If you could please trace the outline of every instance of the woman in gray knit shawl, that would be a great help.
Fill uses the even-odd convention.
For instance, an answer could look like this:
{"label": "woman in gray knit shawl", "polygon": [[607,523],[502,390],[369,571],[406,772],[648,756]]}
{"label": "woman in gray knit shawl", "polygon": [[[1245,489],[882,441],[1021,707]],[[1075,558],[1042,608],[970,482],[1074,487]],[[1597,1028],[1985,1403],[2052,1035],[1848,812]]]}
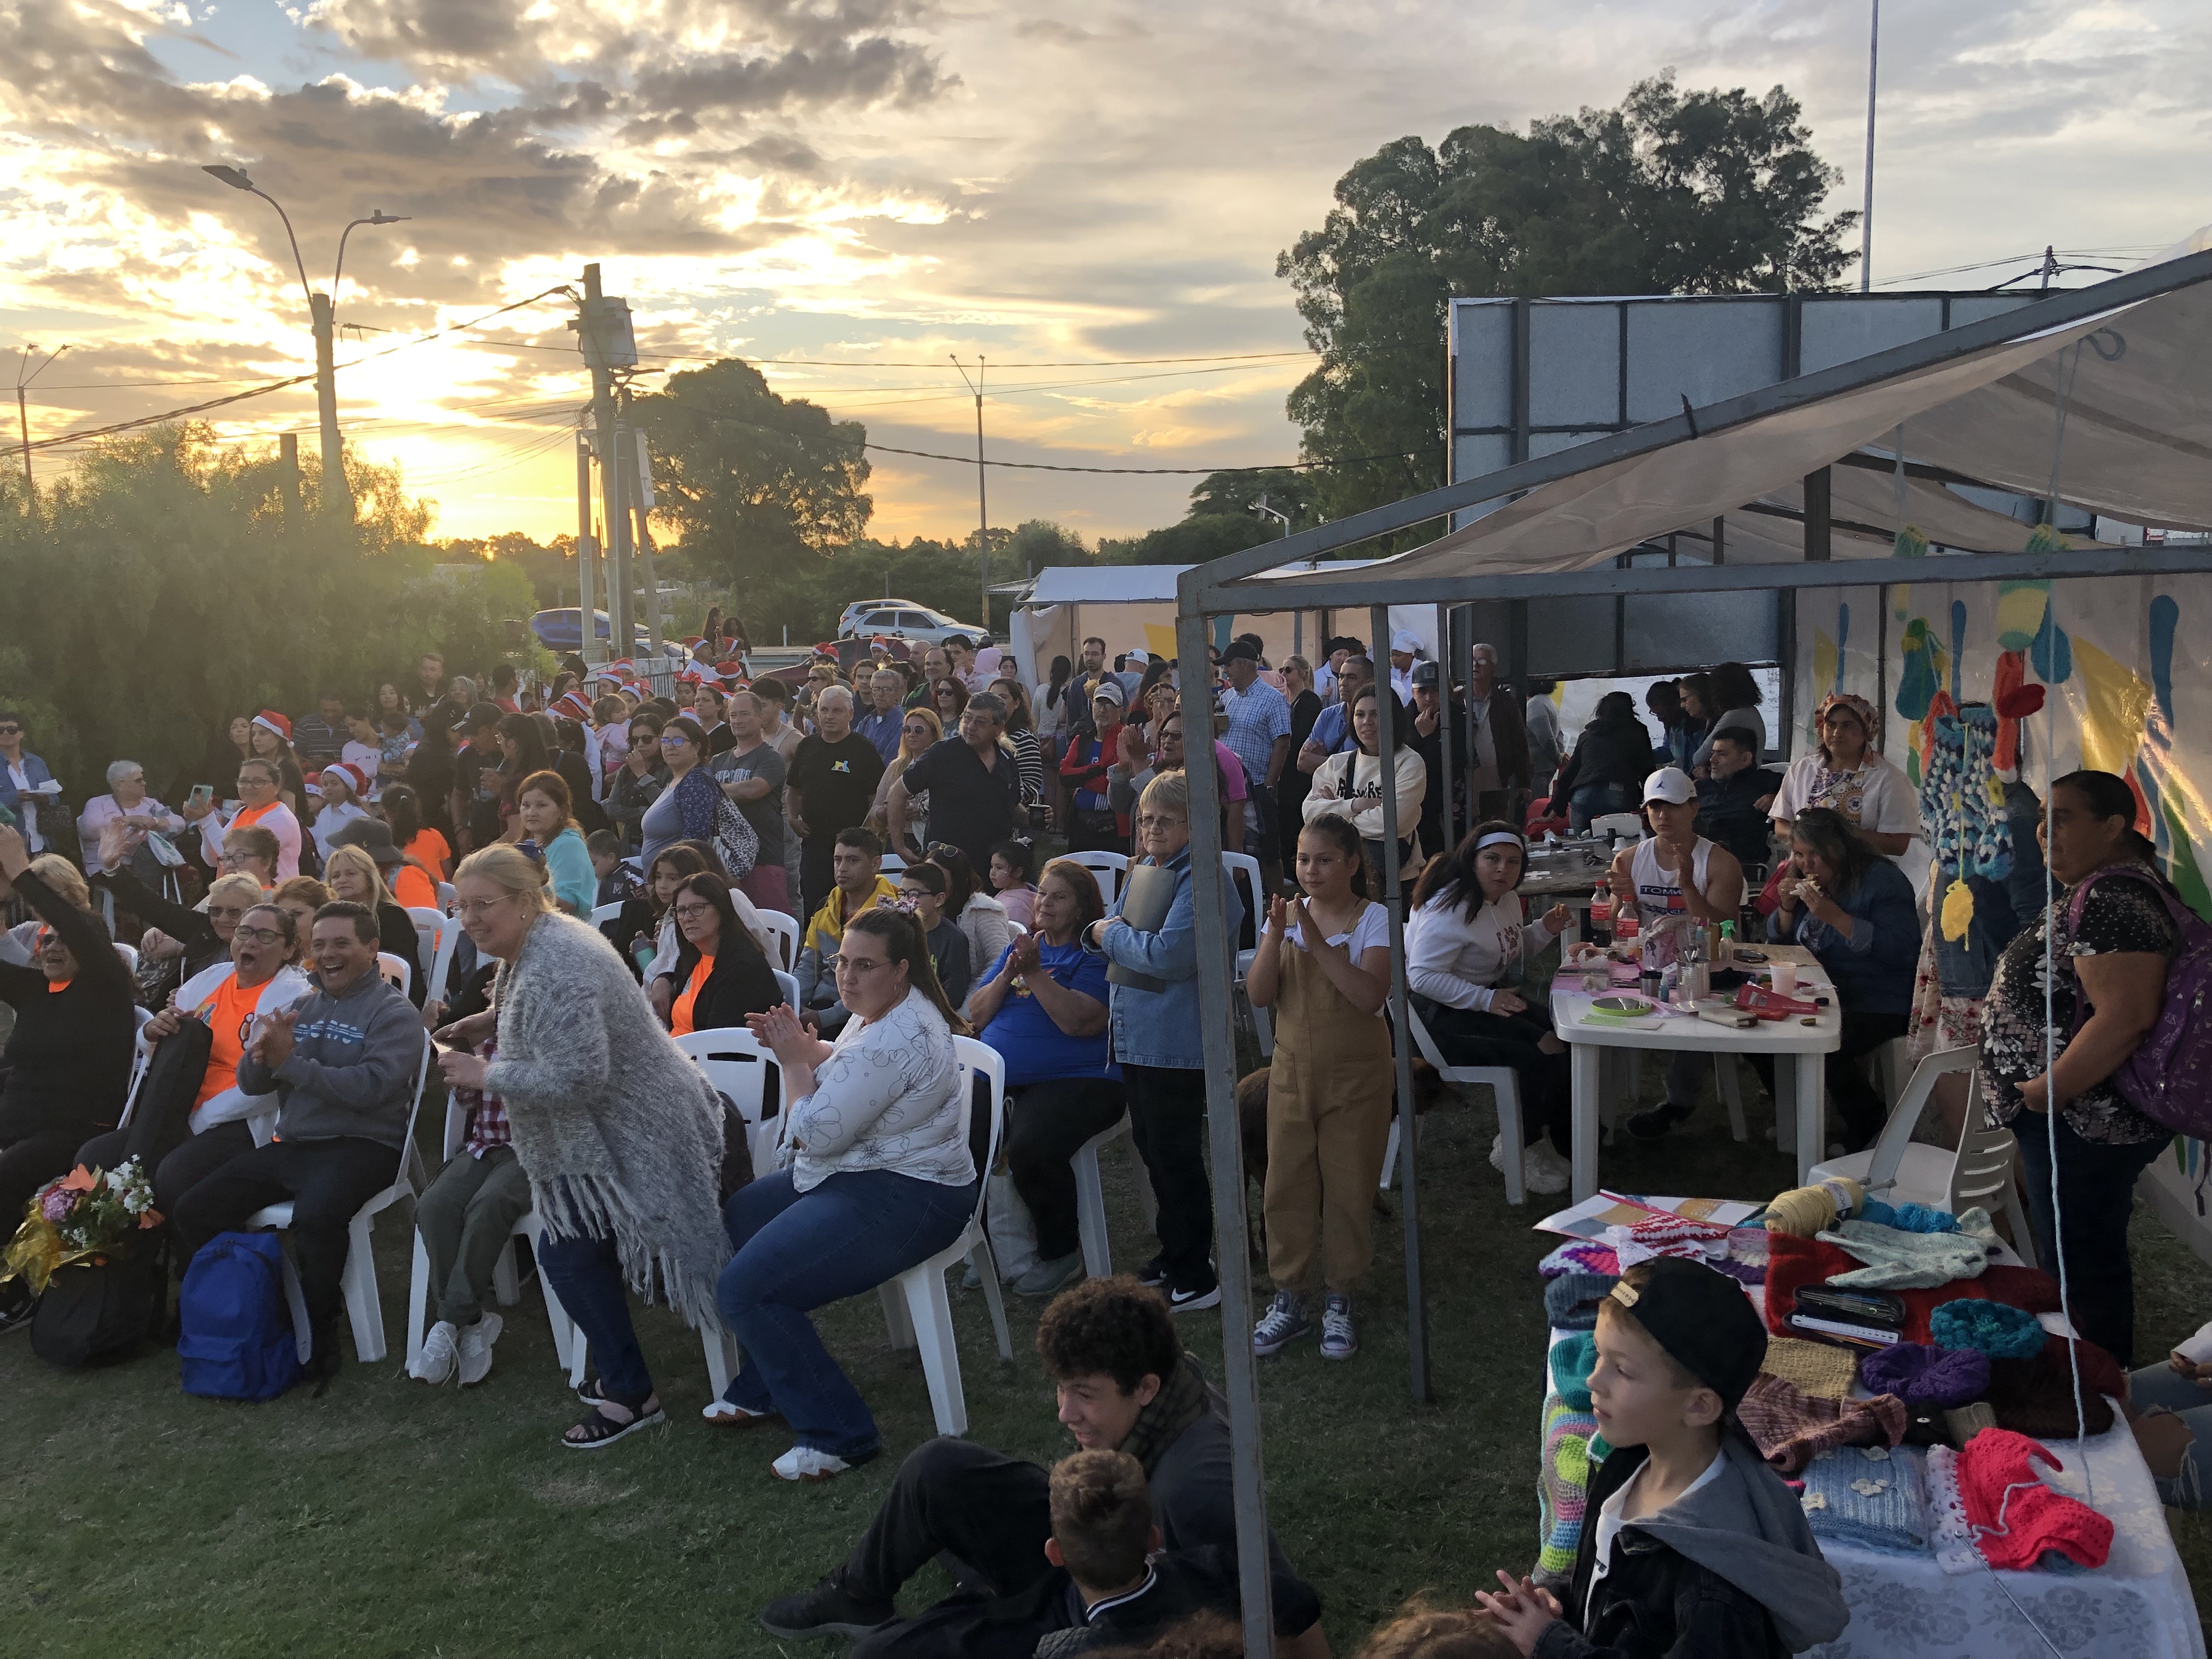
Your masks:
{"label": "woman in gray knit shawl", "polygon": [[[694,1326],[713,1316],[718,1277],[731,1252],[718,1207],[724,1113],[717,1093],[659,1025],[635,978],[610,945],[586,922],[555,912],[543,868],[517,848],[500,843],[471,854],[455,874],[456,913],[479,953],[499,961],[491,1011],[439,1030],[441,1069],[449,1087],[475,1088],[505,1101],[516,1156],[528,1177],[532,1206],[544,1229],[538,1264],[599,1359],[599,1382],[583,1395],[592,1408],[563,1440],[574,1449],[599,1448],[664,1418],[631,1324],[624,1284],[647,1292],[656,1280],[674,1309]],[[460,1049],[496,1034],[496,1057],[489,1062]]]}

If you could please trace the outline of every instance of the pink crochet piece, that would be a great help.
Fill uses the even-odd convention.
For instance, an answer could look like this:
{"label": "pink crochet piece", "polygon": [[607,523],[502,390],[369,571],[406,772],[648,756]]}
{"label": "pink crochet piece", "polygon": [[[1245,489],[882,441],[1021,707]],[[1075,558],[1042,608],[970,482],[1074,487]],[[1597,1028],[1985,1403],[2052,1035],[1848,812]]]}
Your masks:
{"label": "pink crochet piece", "polygon": [[1547,1279],[1571,1272],[1583,1272],[1618,1278],[1621,1270],[1616,1253],[1610,1246],[1587,1241],[1575,1241],[1557,1248],[1539,1263],[1539,1274]]}
{"label": "pink crochet piece", "polygon": [[2083,1568],[2101,1568],[2108,1559],[2114,1529],[2112,1521],[2075,1498],[2045,1486],[2033,1467],[2038,1462],[2056,1468],[2063,1466],[2047,1449],[2028,1437],[2004,1429],[1988,1429],[1976,1435],[1958,1455],[1956,1474],[1968,1521],[1982,1555],[1995,1568],[2025,1571],[2034,1568],[2046,1552],[2057,1552]]}
{"label": "pink crochet piece", "polygon": [[1662,1216],[1638,1222],[1626,1229],[1632,1242],[1646,1249],[1660,1252],[1665,1246],[1680,1244],[1698,1244],[1727,1238],[1729,1230],[1724,1226],[1676,1216]]}

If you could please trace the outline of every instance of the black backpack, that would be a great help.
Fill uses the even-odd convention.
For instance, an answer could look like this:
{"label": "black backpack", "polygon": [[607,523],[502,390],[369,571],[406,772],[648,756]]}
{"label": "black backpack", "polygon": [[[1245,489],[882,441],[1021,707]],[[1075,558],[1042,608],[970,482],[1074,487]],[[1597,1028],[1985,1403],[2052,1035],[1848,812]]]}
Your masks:
{"label": "black backpack", "polygon": [[138,1157],[142,1170],[153,1171],[165,1157],[191,1137],[190,1117],[207,1070],[212,1046],[212,1031],[203,1020],[187,1018],[179,1030],[155,1045],[138,1089],[125,1133],[125,1157]]}
{"label": "black backpack", "polygon": [[73,1264],[57,1268],[37,1304],[31,1322],[31,1346],[40,1358],[58,1367],[71,1370],[123,1361],[133,1357],[144,1342],[158,1335],[166,1305],[168,1275],[161,1249],[150,1243],[100,1261]]}

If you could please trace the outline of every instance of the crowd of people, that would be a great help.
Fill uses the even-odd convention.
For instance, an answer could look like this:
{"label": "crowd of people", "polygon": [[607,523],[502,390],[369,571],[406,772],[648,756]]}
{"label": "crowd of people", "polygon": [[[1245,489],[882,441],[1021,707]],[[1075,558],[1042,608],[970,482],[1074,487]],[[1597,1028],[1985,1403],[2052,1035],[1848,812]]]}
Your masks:
{"label": "crowd of people", "polygon": [[[868,1654],[1066,1652],[1234,1600],[1226,1423],[1172,1322],[1219,1302],[1197,971],[1225,935],[1252,950],[1243,994],[1273,1019],[1263,1206],[1271,1297],[1249,1337],[1263,1358],[1313,1334],[1323,1359],[1354,1359],[1377,1182],[1394,1107],[1387,872],[1404,882],[1412,1006],[1448,1064],[1510,1067],[1520,1079],[1524,1146],[1492,1145],[1539,1193],[1565,1188],[1570,1067],[1532,968],[1571,913],[1522,902],[1533,838],[1635,817],[1598,887],[1620,914],[1745,924],[1813,951],[1837,989],[1843,1037],[1826,1073],[1847,1148],[1870,1144],[1887,1112],[1861,1062],[1886,1042],[1979,1048],[1990,1118],[2016,1127],[2038,1249],[2069,1266],[2083,1333],[2130,1362],[2129,1192],[2168,1138],[2112,1081],[2157,1018],[2182,928],[2121,779],[2084,770],[2055,781],[2047,803],[2005,780],[2022,848],[2009,884],[1974,893],[1982,954],[1963,962],[1913,894],[1917,794],[1881,750],[1878,711],[1840,693],[1815,710],[1812,750],[1773,769],[1757,678],[1738,663],[1650,687],[1644,708],[1613,691],[1570,744],[1548,684],[1510,688],[1480,644],[1459,685],[1409,633],[1387,641],[1388,678],[1356,638],[1271,665],[1256,635],[1233,639],[1200,672],[1091,637],[1032,684],[995,647],[823,649],[799,673],[750,675],[714,624],[665,690],[627,663],[450,678],[435,654],[362,697],[234,717],[154,796],[142,763],[109,764],[106,793],[71,811],[16,714],[0,709],[0,883],[27,918],[0,942],[0,994],[14,1013],[0,1079],[0,1216],[70,1170],[140,1162],[178,1266],[267,1204],[288,1199],[317,1382],[334,1376],[349,1219],[399,1174],[428,1055],[458,1131],[417,1206],[433,1306],[415,1377],[481,1384],[501,1334],[491,1279],[519,1222],[537,1216],[536,1262],[598,1362],[562,1445],[594,1451],[665,1418],[629,1306],[641,1294],[736,1337],[744,1359],[705,1421],[788,1431],[778,1478],[825,1481],[879,1455],[883,1436],[810,1316],[933,1258],[977,1215],[990,1140],[954,1038],[975,1037],[1004,1061],[1004,1167],[1034,1255],[1011,1285],[1048,1303],[1037,1345],[1081,1451],[1051,1472],[950,1439],[914,1451],[853,1556],[812,1591],[769,1604],[774,1634],[854,1633]],[[1599,1413],[1644,1514],[1729,1471],[1717,1525],[1756,1524],[1792,1607],[1707,1564],[1582,1562],[1569,1603],[1516,1578],[1466,1613],[1408,1615],[1374,1653],[1586,1652],[1698,1590],[1716,1653],[1765,1652],[1755,1635],[1818,1625],[1834,1586],[1782,1560],[1819,1552],[1773,1519],[1720,1428],[1744,1383],[1729,1316],[1667,1265],[1599,1329]],[[1157,1252],[1130,1278],[1086,1280],[1071,1158],[1125,1115],[1156,1205]],[[780,1100],[769,1164],[680,1040],[743,1028],[773,1061]],[[1195,914],[1188,765],[1215,767],[1224,848],[1254,858],[1262,879],[1210,925]],[[976,1571],[964,1594],[915,1621],[892,1619],[891,1595],[945,1550]],[[1284,1650],[1322,1652],[1314,1595],[1272,1546]],[[1698,1067],[1677,1055],[1661,1103],[1626,1119],[1638,1138],[1668,1134],[1698,1109]],[[2045,934],[2051,934],[2057,1064],[2045,1065]],[[0,1279],[0,1328],[31,1317],[27,1287]]]}

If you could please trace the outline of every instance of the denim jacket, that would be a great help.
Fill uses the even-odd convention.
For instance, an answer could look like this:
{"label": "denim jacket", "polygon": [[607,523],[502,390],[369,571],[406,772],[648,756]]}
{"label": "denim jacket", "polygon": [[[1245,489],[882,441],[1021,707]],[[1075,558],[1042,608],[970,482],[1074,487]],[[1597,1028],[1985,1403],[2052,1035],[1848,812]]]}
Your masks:
{"label": "denim jacket", "polygon": [[1909,1014],[1911,1007],[1921,933],[1911,882],[1887,859],[1876,857],[1856,888],[1835,901],[1857,925],[1849,935],[1830,927],[1801,907],[1793,929],[1785,929],[1779,908],[1767,919],[1770,940],[1797,944],[1810,949],[1833,981],[1842,1012]]}
{"label": "denim jacket", "polygon": [[[28,812],[4,760],[0,760],[0,804],[15,814],[19,823],[34,814],[38,806],[51,804],[47,797],[33,796],[32,807]],[[52,781],[52,775],[41,757],[25,750],[21,763],[26,782],[33,787]],[[48,847],[54,845],[52,830],[45,822],[38,825],[40,834]]]}
{"label": "denim jacket", "polygon": [[[1204,1060],[1197,987],[1199,940],[1188,848],[1166,864],[1177,873],[1177,886],[1168,914],[1158,933],[1141,933],[1128,926],[1103,930],[1101,949],[1110,962],[1167,983],[1159,993],[1120,983],[1110,986],[1109,1007],[1114,1058],[1120,1063],[1166,1068],[1200,1069]],[[1224,877],[1223,927],[1216,938],[1234,940],[1241,925],[1243,907],[1235,888]],[[1122,897],[1118,895],[1107,914],[1120,915]]]}

